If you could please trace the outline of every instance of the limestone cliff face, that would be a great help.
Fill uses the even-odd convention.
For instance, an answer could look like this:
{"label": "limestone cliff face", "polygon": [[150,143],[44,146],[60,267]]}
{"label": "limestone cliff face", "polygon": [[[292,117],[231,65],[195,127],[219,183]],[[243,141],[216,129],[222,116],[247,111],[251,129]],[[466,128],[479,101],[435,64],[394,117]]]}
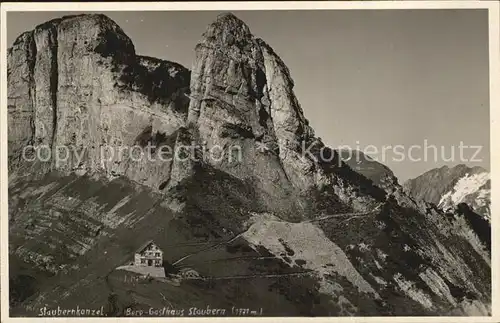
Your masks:
{"label": "limestone cliff face", "polygon": [[[188,123],[197,130],[198,140],[205,142],[208,149],[215,146],[224,147],[225,156],[219,160],[208,160],[210,164],[239,178],[252,180],[265,194],[265,200],[271,203],[279,201],[280,205],[269,205],[274,209],[297,209],[304,213],[311,206],[307,203],[309,191],[320,191],[326,187],[332,188],[343,203],[356,209],[373,207],[378,192],[378,199],[383,194],[374,189],[369,194],[357,195],[358,199],[352,199],[354,188],[346,177],[358,175],[349,172],[348,167],[338,161],[337,153],[325,147],[314,135],[293,92],[294,84],[287,67],[269,45],[252,35],[247,25],[231,14],[222,14],[207,29],[201,41],[196,47],[196,58],[192,73]],[[235,161],[231,160],[232,147],[242,147],[242,159]],[[371,186],[367,180],[362,185]]]}
{"label": "limestone cliff face", "polygon": [[[103,172],[109,177],[124,175],[135,181],[156,188],[169,178],[169,163],[160,161],[151,162],[146,159],[139,161],[130,160],[128,153],[119,154],[117,147],[133,147],[141,136],[142,142],[153,141],[159,135],[163,137],[175,136],[175,131],[186,122],[188,99],[185,94],[189,89],[190,72],[179,64],[136,55],[132,42],[112,20],[102,15],[83,15],[65,17],[47,22],[20,36],[8,51],[8,84],[9,154],[11,169],[26,165],[20,162],[24,147],[31,145],[38,147],[46,162],[42,162],[42,169],[55,169],[66,172]],[[69,149],[69,158],[60,158],[56,164],[54,156],[59,151],[60,156],[65,156],[64,149]],[[34,158],[27,149],[28,158]]]}

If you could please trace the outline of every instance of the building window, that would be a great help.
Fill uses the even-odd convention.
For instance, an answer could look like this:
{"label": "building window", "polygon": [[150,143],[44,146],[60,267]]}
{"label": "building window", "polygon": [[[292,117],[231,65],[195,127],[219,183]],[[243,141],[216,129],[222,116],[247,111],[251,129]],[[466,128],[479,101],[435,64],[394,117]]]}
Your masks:
{"label": "building window", "polygon": [[141,259],[141,264],[145,264],[145,259]]}
{"label": "building window", "polygon": [[156,253],[155,254],[156,257],[160,257],[160,253],[158,252]]}

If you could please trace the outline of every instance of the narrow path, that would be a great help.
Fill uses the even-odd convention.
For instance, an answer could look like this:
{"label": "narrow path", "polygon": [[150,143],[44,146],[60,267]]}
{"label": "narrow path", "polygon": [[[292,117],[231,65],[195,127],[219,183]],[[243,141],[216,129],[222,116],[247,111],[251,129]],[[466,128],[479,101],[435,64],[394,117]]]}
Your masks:
{"label": "narrow path", "polygon": [[[272,259],[276,259],[276,257],[274,256],[259,256],[261,257],[255,256],[241,256],[243,257],[238,257],[226,258],[209,260],[201,262],[197,262],[196,265],[220,262],[238,260],[261,260]],[[190,267],[189,265],[180,265],[179,268],[183,268]]]}
{"label": "narrow path", "polygon": [[313,219],[306,220],[301,222],[302,223],[312,223],[331,219],[336,218],[341,218],[350,217],[344,220],[347,221],[353,218],[364,216],[368,215],[375,212],[379,210],[382,204],[379,204],[372,210],[364,212],[353,212],[336,214],[330,215],[326,215]]}

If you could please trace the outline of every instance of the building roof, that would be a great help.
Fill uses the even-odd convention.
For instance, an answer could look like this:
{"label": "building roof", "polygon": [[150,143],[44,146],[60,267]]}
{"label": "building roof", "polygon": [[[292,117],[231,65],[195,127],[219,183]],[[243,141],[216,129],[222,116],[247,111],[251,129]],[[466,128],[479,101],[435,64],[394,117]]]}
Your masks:
{"label": "building roof", "polygon": [[135,253],[139,253],[143,251],[144,249],[152,243],[156,245],[153,240],[149,240],[147,241],[138,248]]}

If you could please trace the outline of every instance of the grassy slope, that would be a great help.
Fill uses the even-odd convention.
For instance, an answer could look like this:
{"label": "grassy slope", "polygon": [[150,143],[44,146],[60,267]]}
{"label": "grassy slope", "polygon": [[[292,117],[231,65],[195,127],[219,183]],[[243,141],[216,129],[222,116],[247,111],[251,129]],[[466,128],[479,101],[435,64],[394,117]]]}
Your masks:
{"label": "grassy slope", "polygon": [[[18,282],[16,292],[22,298],[32,291],[31,297],[12,304],[11,315],[36,315],[41,306],[73,307],[77,305],[98,308],[104,305],[108,314],[114,316],[126,315],[126,307],[145,310],[169,305],[175,308],[206,307],[221,307],[230,310],[232,306],[263,309],[265,315],[427,315],[454,307],[434,295],[418,276],[419,270],[427,266],[439,272],[440,260],[447,257],[433,241],[448,239],[453,258],[450,264],[457,264],[462,270],[444,267],[444,271],[452,276],[446,282],[457,301],[470,295],[470,291],[457,285],[469,286],[487,299],[490,278],[482,260],[459,236],[452,234],[445,239],[438,228],[444,224],[396,206],[386,206],[393,211],[346,219],[336,219],[319,223],[325,235],[341,248],[354,266],[368,283],[376,288],[382,299],[378,300],[358,292],[346,278],[333,274],[326,279],[343,287],[342,297],[327,296],[319,292],[321,287],[315,275],[286,275],[305,271],[301,263],[289,265],[274,257],[263,247],[250,248],[247,242],[239,238],[228,244],[222,244],[244,230],[243,224],[255,213],[264,211],[250,185],[213,169],[198,169],[195,176],[185,181],[170,194],[186,205],[185,212],[175,214],[165,206],[166,198],[122,179],[111,182],[85,177],[61,177],[54,173],[34,182],[29,179],[13,183],[10,188],[12,202],[10,206],[10,282]],[[114,269],[130,260],[136,247],[152,238],[165,252],[164,256],[170,263],[191,254],[177,266],[193,268],[209,280],[183,282],[179,286],[157,281],[133,283],[124,279],[135,274]],[[435,307],[429,310],[410,298],[394,283],[394,276],[399,273],[432,299]],[[56,254],[55,258],[43,261],[36,267],[25,255],[42,257]],[[31,276],[28,290],[20,281],[21,275]],[[378,249],[389,255],[383,262],[377,254]],[[384,280],[388,286],[380,287],[373,275]],[[63,263],[65,268],[54,274],[50,271]],[[261,277],[270,274],[283,274],[279,277]],[[406,243],[412,251],[403,251]],[[361,247],[362,243],[369,247],[368,251]],[[375,260],[383,265],[378,269]],[[479,273],[477,278],[469,273]],[[77,253],[89,249],[82,255]]]}
{"label": "grassy slope", "polygon": [[[133,293],[138,301],[131,301],[130,285],[119,278],[124,272],[112,270],[128,261],[136,248],[146,240],[153,239],[163,248],[167,260],[172,262],[190,253],[199,252],[178,265],[194,267],[202,276],[217,277],[297,272],[300,268],[292,268],[275,259],[255,259],[263,256],[246,246],[246,242],[236,240],[230,245],[221,245],[209,250],[202,244],[193,244],[199,242],[229,240],[238,230],[248,211],[259,209],[254,204],[251,191],[242,183],[220,173],[206,173],[192,183],[185,183],[185,188],[191,190],[187,212],[177,217],[168,209],[161,205],[164,198],[123,180],[114,181],[110,183],[85,177],[60,178],[55,175],[50,175],[36,182],[18,182],[11,185],[11,194],[19,197],[13,206],[10,233],[11,261],[10,274],[11,282],[21,275],[28,275],[34,278],[36,293],[27,299],[12,306],[11,315],[36,315],[41,306],[75,307],[78,303],[95,309],[108,304],[110,295],[116,292],[118,309],[108,309],[115,315],[123,314],[123,308],[132,305],[137,308],[162,305],[161,291],[176,306],[223,306],[260,307],[265,304],[264,313],[268,315],[329,315],[328,310],[321,303],[315,287],[316,279],[307,277],[247,278],[215,279],[208,282],[183,284],[177,287],[165,283],[153,282],[151,288],[133,288]],[[53,265],[67,264],[75,267],[54,275],[44,266],[35,267],[23,261],[23,254],[14,251],[21,247],[41,255],[58,254],[58,258],[52,259]],[[124,197],[129,197],[128,202],[115,211],[114,220],[126,217],[127,221],[114,229],[102,225],[103,219]],[[71,251],[84,240],[91,247],[83,256]],[[44,226],[44,230],[28,231],[24,224],[38,218],[34,228]],[[49,246],[49,241],[59,247],[66,246],[56,253]],[[58,184],[50,189],[34,190],[54,182]],[[95,226],[103,228],[95,236]],[[79,201],[70,203],[68,197]],[[61,214],[55,217],[54,209]],[[219,180],[213,185],[214,176]],[[210,185],[210,191],[203,184]],[[31,192],[24,191],[30,186]],[[79,223],[70,220],[80,219]],[[55,236],[58,241],[52,241]]]}

